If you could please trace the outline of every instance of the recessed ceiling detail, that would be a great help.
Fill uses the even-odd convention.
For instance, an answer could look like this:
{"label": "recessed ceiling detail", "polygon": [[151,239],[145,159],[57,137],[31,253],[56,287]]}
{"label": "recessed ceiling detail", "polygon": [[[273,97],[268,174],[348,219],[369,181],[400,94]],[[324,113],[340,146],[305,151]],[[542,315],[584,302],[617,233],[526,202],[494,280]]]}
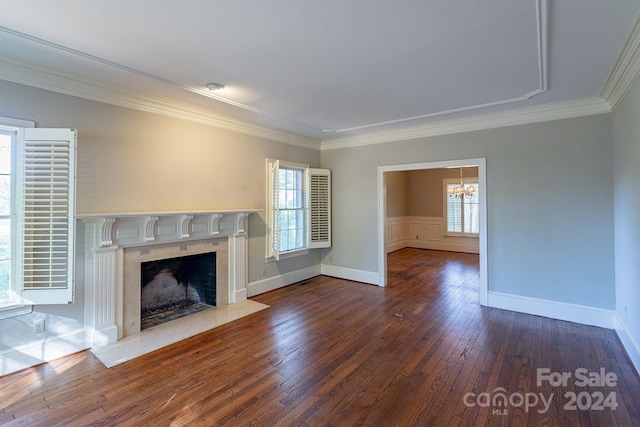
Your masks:
{"label": "recessed ceiling detail", "polygon": [[[184,0],[177,9],[174,3],[140,0],[123,5],[59,0],[55,2],[12,2],[0,16],[0,59],[31,64],[28,76],[11,75],[18,67],[6,65],[2,78],[120,105],[142,103],[146,109],[189,111],[206,121],[250,123],[325,141],[385,135],[466,120],[479,116],[550,104],[573,105],[565,103],[598,96],[637,17],[640,5],[630,1],[609,3],[598,0],[581,0],[580,4],[545,0],[501,0],[429,2],[372,0],[309,0],[278,0],[277,6],[258,0],[227,4],[223,19],[211,0]],[[213,80],[224,83],[225,91],[210,91],[205,84]],[[36,68],[49,71],[38,74]]]}
{"label": "recessed ceiling detail", "polygon": [[543,93],[547,91],[547,44],[548,40],[547,33],[547,0],[535,0],[536,11],[535,18],[537,33],[536,37],[537,53],[537,70],[539,77],[538,87],[525,93],[521,96],[513,98],[485,102],[480,104],[464,106],[430,113],[380,122],[356,126],[332,131],[338,133],[368,129],[388,125],[447,115],[496,106],[518,102],[527,100],[536,95]]}

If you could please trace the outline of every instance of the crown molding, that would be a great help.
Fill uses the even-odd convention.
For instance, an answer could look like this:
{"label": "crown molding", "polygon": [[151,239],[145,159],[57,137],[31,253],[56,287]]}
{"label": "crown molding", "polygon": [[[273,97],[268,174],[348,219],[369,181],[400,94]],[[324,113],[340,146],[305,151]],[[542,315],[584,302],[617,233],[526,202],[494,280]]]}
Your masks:
{"label": "crown molding", "polygon": [[599,95],[610,103],[612,110],[616,110],[615,109],[634,83],[640,74],[640,15],[639,15],[618,58],[605,83]]}
{"label": "crown molding", "polygon": [[130,88],[92,79],[83,75],[69,72],[38,64],[0,53],[0,79],[64,94],[136,110],[199,123],[273,141],[316,150],[320,150],[320,142],[316,139],[255,124],[251,122],[213,114],[210,110],[164,98],[139,93]]}
{"label": "crown molding", "polygon": [[496,128],[535,123],[586,116],[609,113],[611,112],[611,106],[606,100],[600,97],[590,97],[577,100],[517,109],[501,112],[479,115],[467,118],[436,122],[425,126],[347,138],[322,140],[321,151],[401,141]]}

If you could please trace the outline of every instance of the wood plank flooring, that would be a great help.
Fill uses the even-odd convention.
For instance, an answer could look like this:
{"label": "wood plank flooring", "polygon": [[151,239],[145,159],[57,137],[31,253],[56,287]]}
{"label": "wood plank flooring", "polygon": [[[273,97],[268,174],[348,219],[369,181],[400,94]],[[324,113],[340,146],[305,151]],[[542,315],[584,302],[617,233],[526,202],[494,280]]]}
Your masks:
{"label": "wood plank flooring", "polygon": [[[613,331],[478,306],[478,256],[407,248],[389,255],[389,286],[384,288],[322,276],[253,298],[272,307],[107,370],[90,352],[83,352],[0,378],[0,424],[38,426],[290,426],[459,426],[491,425],[512,426],[640,426],[640,381]],[[618,375],[615,387],[576,386],[575,370],[579,368]],[[616,410],[567,410],[565,392],[581,396],[577,404],[590,408],[600,395],[616,394]],[[566,385],[553,386],[547,381],[537,386],[537,368],[573,373]],[[551,401],[547,411],[541,402],[527,409],[518,396],[533,401],[533,393]],[[505,406],[492,401],[502,393],[508,400]]]}

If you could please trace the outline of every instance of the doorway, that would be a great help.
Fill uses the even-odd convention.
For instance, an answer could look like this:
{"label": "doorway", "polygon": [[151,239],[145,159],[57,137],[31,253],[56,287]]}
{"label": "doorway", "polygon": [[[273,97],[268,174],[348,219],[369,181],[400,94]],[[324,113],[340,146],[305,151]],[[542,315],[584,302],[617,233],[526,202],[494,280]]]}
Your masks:
{"label": "doorway", "polygon": [[478,168],[479,216],[479,270],[480,276],[479,301],[482,306],[487,304],[488,285],[487,274],[487,239],[486,172],[486,158],[474,158],[472,159],[465,159],[396,165],[378,166],[378,256],[379,286],[386,286],[387,282],[386,224],[387,216],[387,200],[386,185],[387,173],[392,172],[421,170],[425,169],[456,168],[468,166],[474,166]]}

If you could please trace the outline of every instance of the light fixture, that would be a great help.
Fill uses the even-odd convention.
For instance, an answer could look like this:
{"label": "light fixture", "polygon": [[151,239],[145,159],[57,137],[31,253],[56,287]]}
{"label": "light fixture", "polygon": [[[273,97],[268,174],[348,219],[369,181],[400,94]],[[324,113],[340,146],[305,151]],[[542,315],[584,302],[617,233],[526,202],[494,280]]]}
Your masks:
{"label": "light fixture", "polygon": [[462,199],[466,196],[467,197],[471,197],[475,191],[475,186],[471,185],[465,189],[462,176],[463,172],[463,168],[460,168],[460,182],[459,186],[448,187],[447,190],[449,197],[454,198],[458,198]]}
{"label": "light fixture", "polygon": [[206,86],[210,91],[219,91],[223,89],[224,89],[225,86],[223,84],[212,82],[214,83],[207,83]]}

